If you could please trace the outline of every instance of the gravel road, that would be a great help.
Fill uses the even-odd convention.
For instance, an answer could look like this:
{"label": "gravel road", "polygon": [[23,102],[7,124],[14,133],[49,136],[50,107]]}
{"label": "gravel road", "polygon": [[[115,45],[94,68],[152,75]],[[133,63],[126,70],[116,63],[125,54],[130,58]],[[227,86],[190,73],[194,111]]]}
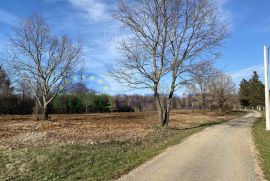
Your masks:
{"label": "gravel road", "polygon": [[188,138],[180,144],[172,147],[168,149],[153,159],[120,178],[119,180],[136,181],[205,181],[254,181],[261,180],[259,175],[260,170],[255,159],[255,155],[253,151],[254,147],[251,132],[251,127],[256,119],[261,114],[257,112],[253,112],[241,118],[208,128]]}

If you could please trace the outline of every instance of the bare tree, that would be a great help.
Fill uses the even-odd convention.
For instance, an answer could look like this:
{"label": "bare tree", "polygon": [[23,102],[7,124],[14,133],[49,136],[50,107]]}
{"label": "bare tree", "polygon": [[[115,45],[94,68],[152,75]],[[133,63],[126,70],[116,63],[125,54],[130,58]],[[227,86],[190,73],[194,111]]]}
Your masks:
{"label": "bare tree", "polygon": [[20,80],[17,80],[16,85],[16,91],[21,95],[22,103],[22,112],[25,113],[28,108],[27,109],[28,104],[27,106],[27,99],[29,103],[29,100],[32,96],[32,92],[30,87],[28,83],[26,83],[28,82],[22,79],[18,79]]}
{"label": "bare tree", "polygon": [[207,99],[209,95],[209,88],[211,81],[218,71],[213,67],[213,62],[211,61],[202,61],[192,67],[191,68],[192,82],[195,93],[200,95],[200,101],[202,105],[202,108],[205,109],[207,108]]}
{"label": "bare tree", "polygon": [[129,96],[130,98],[128,102],[129,102],[128,105],[133,108],[135,112],[142,112],[143,108],[144,108],[143,101],[144,97],[139,95],[135,95],[137,94]]}
{"label": "bare tree", "polygon": [[12,94],[13,90],[12,86],[11,88],[11,83],[9,77],[4,69],[0,66],[0,95],[1,97],[10,96]]}
{"label": "bare tree", "polygon": [[[171,106],[174,92],[187,82],[189,72],[189,67],[195,62],[204,57],[212,56],[217,54],[217,48],[224,38],[227,32],[227,25],[220,17],[216,5],[210,0],[144,0],[140,1],[132,1],[137,4],[132,6],[126,1],[121,1],[115,14],[114,17],[122,23],[129,32],[130,36],[121,42],[121,47],[123,58],[119,63],[119,66],[112,71],[115,78],[121,82],[135,88],[149,88],[153,90],[156,99],[156,103],[159,113],[159,121],[162,126],[168,125]],[[165,81],[169,83],[169,91],[167,95],[167,102],[165,106],[162,101],[158,89],[161,79],[169,73],[171,74],[171,79]]]}
{"label": "bare tree", "polygon": [[233,99],[236,93],[236,87],[232,80],[232,78],[228,75],[225,74],[221,72],[219,72],[212,78],[210,86],[210,90],[211,94],[213,97],[216,104],[220,111],[223,111],[225,104],[229,102],[229,101]]}
{"label": "bare tree", "polygon": [[24,19],[15,29],[14,34],[10,39],[13,46],[12,53],[12,62],[14,67],[18,73],[29,85],[39,105],[42,109],[43,117],[44,121],[48,119],[48,104],[54,99],[56,95],[63,91],[63,86],[61,86],[66,78],[70,77],[81,56],[81,44],[74,45],[71,40],[67,35],[58,38],[51,33],[50,28],[43,17],[38,15],[33,15]]}

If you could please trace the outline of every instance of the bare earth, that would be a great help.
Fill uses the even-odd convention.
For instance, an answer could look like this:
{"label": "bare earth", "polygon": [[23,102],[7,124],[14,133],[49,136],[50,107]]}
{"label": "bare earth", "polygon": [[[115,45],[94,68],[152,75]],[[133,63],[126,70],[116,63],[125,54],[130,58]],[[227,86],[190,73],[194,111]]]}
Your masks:
{"label": "bare earth", "polygon": [[261,180],[258,171],[259,169],[256,162],[253,150],[253,145],[251,133],[251,126],[260,114],[256,112],[253,112],[241,118],[227,122],[226,123],[208,128],[201,132],[190,137],[182,143],[168,149],[164,152],[145,164],[119,179],[119,180],[150,181],[177,181],[196,180],[201,181],[205,180],[210,181],[252,181]]}

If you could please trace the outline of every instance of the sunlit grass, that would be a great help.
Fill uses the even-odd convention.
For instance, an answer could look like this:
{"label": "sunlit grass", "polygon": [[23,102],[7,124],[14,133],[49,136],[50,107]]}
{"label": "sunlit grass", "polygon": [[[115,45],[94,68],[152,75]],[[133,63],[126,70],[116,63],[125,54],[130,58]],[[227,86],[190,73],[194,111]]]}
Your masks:
{"label": "sunlit grass", "polygon": [[256,146],[260,154],[260,159],[261,157],[260,164],[262,168],[266,179],[269,180],[270,180],[270,131],[267,132],[266,129],[265,121],[265,117],[262,117],[255,123],[253,131],[254,138]]}

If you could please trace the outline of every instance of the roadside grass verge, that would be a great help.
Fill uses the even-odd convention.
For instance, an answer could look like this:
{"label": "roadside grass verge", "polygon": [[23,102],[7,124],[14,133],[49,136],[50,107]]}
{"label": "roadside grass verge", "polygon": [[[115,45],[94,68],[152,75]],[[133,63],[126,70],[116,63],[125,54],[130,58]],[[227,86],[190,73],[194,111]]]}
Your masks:
{"label": "roadside grass verge", "polygon": [[254,125],[253,128],[253,134],[256,147],[258,149],[260,157],[260,165],[263,170],[265,177],[268,180],[270,180],[270,131],[266,132],[265,118],[264,116],[260,118],[259,119]]}
{"label": "roadside grass verge", "polygon": [[130,142],[113,142],[94,145],[88,144],[82,145],[56,145],[45,148],[27,148],[16,150],[11,150],[0,152],[0,180],[81,180],[108,180],[115,178],[148,160],[158,154],[163,150],[170,146],[178,143],[185,138],[203,129],[204,127],[191,129],[185,130],[157,129],[157,131],[150,135],[145,140],[141,140]]}
{"label": "roadside grass verge", "polygon": [[[125,142],[113,141],[107,143],[91,144],[84,144],[62,145],[56,144],[45,147],[14,149],[0,151],[0,180],[75,180],[109,180],[118,178],[122,175],[133,169],[162,152],[168,147],[179,143],[189,136],[198,132],[209,126],[222,123],[227,120],[219,119],[193,128],[183,129],[179,129],[169,128],[165,129],[157,127],[147,136],[141,139],[126,141]],[[236,113],[240,116],[246,113],[241,112]]]}

